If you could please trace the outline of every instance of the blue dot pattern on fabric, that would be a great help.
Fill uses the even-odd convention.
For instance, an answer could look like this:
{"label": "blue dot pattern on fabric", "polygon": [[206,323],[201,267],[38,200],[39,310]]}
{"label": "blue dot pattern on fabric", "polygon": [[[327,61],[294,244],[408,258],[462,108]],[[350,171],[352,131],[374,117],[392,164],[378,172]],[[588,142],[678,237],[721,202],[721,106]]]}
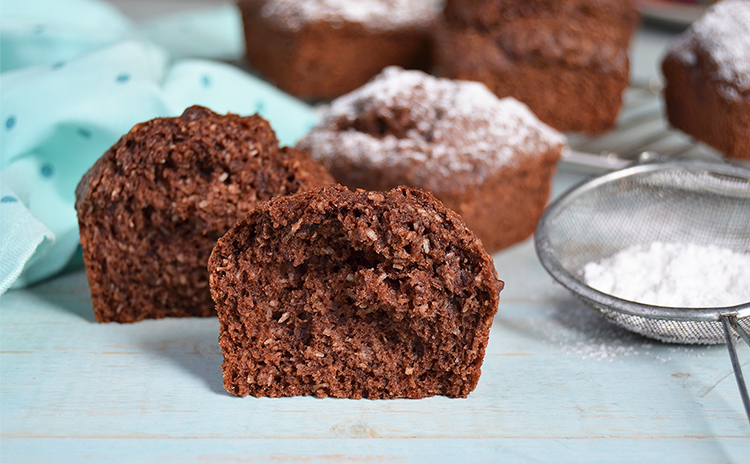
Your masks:
{"label": "blue dot pattern on fabric", "polygon": [[265,107],[264,102],[259,100],[259,101],[256,102],[255,106],[255,110],[258,114],[259,113],[263,112]]}
{"label": "blue dot pattern on fabric", "polygon": [[64,61],[60,61],[53,64],[52,69],[55,70],[62,68],[67,63]]}
{"label": "blue dot pattern on fabric", "polygon": [[38,35],[44,33],[45,29],[43,25],[36,25],[36,26],[34,29],[34,33]]}
{"label": "blue dot pattern on fabric", "polygon": [[6,129],[10,130],[11,129],[15,126],[16,122],[16,120],[15,116],[11,116],[6,119],[6,124],[5,122]]}
{"label": "blue dot pattern on fabric", "polygon": [[51,177],[54,173],[54,168],[52,164],[48,163],[45,163],[41,168],[41,175],[47,178]]}
{"label": "blue dot pattern on fabric", "polygon": [[18,201],[15,197],[8,195],[3,197],[0,199],[0,203],[14,203]]}
{"label": "blue dot pattern on fabric", "polygon": [[119,83],[123,83],[127,82],[130,78],[130,75],[125,73],[117,76],[116,81]]}
{"label": "blue dot pattern on fabric", "polygon": [[211,79],[209,75],[204,75],[202,78],[202,85],[207,88],[211,86]]}
{"label": "blue dot pattern on fabric", "polygon": [[87,129],[83,128],[79,128],[77,131],[78,134],[82,137],[86,139],[90,139],[92,136],[92,132]]}

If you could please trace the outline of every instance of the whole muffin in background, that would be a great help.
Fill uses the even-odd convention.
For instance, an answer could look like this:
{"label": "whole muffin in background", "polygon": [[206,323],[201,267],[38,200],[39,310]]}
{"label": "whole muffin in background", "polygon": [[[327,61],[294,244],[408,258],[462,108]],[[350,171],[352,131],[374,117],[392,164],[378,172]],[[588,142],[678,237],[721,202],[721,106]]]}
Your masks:
{"label": "whole muffin in background", "polygon": [[258,116],[241,117],[233,114],[219,115],[205,108],[193,106],[176,118],[159,118],[138,124],[103,155],[83,177],[76,190],[80,236],[95,316],[99,322],[132,322],[148,318],[207,316],[216,315],[208,286],[207,258],[218,238],[252,210],[259,201],[332,183],[330,175],[307,154],[291,148],[281,148],[268,122]]}
{"label": "whole muffin in background", "polygon": [[564,136],[540,122],[526,106],[512,98],[498,99],[482,83],[435,78],[422,72],[390,67],[362,88],[336,99],[322,115],[321,122],[299,142],[298,148],[310,153],[326,167],[337,181],[352,188],[371,190],[388,190],[402,184],[430,191],[447,206],[457,212],[481,240],[488,252],[494,252],[528,238],[534,230],[548,199],[551,179],[564,146]]}
{"label": "whole muffin in background", "polygon": [[639,15],[631,0],[447,0],[443,17],[434,33],[434,61],[437,74],[446,77],[484,82],[498,97],[511,96],[527,104],[540,119],[558,130],[591,133],[599,133],[613,127],[622,104],[622,93],[629,83],[628,47],[631,36],[639,20]]}
{"label": "whole muffin in background", "polygon": [[668,119],[673,126],[722,151],[729,158],[750,159],[750,3],[746,0],[725,0],[710,7],[704,15],[672,43],[661,65],[666,82],[664,94]]}
{"label": "whole muffin in background", "polygon": [[344,94],[362,85],[388,65],[395,65],[411,68],[426,68],[429,64],[429,33],[438,12],[428,0],[241,0],[237,2],[242,14],[246,44],[246,58],[250,65],[283,90],[298,97],[309,99],[328,99]]}
{"label": "whole muffin in background", "polygon": [[219,343],[224,356],[223,375],[225,387],[231,394],[275,397],[305,395],[357,398],[420,398],[436,395],[464,398],[477,386],[502,283],[498,280],[493,261],[461,219],[427,192],[403,187],[386,192],[352,191],[337,185],[276,198],[261,204],[217,242],[209,262],[211,290],[217,308],[220,325]]}

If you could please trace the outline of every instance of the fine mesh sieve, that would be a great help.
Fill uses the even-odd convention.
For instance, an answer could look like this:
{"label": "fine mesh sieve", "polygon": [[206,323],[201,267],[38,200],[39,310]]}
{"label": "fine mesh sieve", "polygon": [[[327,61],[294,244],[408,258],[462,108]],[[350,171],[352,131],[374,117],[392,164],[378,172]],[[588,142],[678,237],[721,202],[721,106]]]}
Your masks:
{"label": "fine mesh sieve", "polygon": [[666,162],[662,163],[645,163],[606,174],[572,188],[547,208],[536,229],[535,244],[540,261],[550,274],[582,300],[602,313],[613,322],[634,332],[668,343],[701,344],[727,343],[730,356],[746,412],[750,421],[750,402],[735,347],[735,339],[739,336],[750,346],[750,301],[733,307],[711,308],[679,308],[655,306],[628,301],[595,290],[585,283],[583,269],[587,263],[600,261],[632,246],[647,245],[652,242],[689,243],[720,246],[741,253],[750,253],[750,170],[738,166],[700,162]]}

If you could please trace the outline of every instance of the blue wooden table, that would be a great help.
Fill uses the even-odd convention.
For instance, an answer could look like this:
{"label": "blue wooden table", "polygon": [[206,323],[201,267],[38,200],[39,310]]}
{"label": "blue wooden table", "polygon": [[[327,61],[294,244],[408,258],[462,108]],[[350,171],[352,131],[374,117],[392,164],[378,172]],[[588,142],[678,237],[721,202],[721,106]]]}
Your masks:
{"label": "blue wooden table", "polygon": [[[750,462],[750,425],[745,417],[725,347],[678,346],[658,343],[615,327],[555,283],[538,262],[530,240],[494,255],[499,277],[506,282],[477,389],[466,399],[431,398],[420,400],[358,400],[303,398],[264,399],[233,397],[222,388],[217,319],[171,319],[124,325],[95,323],[85,273],[80,270],[25,290],[9,292],[0,298],[0,462],[5,463],[61,463],[364,462],[618,462],[701,463]],[[647,80],[658,73],[658,60],[671,35],[645,28],[635,38],[631,52],[633,78]],[[563,166],[555,181],[555,196],[585,176]],[[745,372],[750,371],[750,347],[738,345]],[[140,11],[136,0],[121,0],[124,5]]]}
{"label": "blue wooden table", "polygon": [[[750,426],[745,418],[725,347],[678,346],[658,343],[615,327],[552,281],[538,262],[530,240],[494,255],[499,276],[507,282],[492,330],[479,386],[467,399],[434,398],[419,400],[357,400],[305,398],[264,399],[231,397],[222,387],[216,319],[171,319],[124,325],[95,323],[84,271],[75,272],[23,291],[12,291],[0,298],[0,455],[3,463],[160,462],[568,462],[750,462]],[[556,194],[582,177],[564,170],[556,178]],[[742,346],[739,353],[747,372],[750,349]]]}

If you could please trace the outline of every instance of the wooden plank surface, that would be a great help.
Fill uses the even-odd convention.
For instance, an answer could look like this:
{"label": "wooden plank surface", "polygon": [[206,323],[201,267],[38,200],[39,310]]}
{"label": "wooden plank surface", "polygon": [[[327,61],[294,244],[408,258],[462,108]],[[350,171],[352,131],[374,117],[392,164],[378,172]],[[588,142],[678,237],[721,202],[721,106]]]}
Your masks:
{"label": "wooden plank surface", "polygon": [[[350,462],[409,461],[432,462],[480,461],[543,462],[655,461],[662,462],[746,462],[750,453],[750,426],[745,418],[725,347],[691,347],[657,343],[611,325],[552,281],[538,262],[530,240],[494,256],[499,274],[507,283],[492,330],[480,384],[468,399],[389,400],[385,401],[303,398],[265,399],[232,397],[222,388],[216,319],[180,319],[148,321],[127,325],[95,323],[84,272],[78,271],[27,290],[10,292],[0,299],[0,456],[3,462],[170,462],[257,461]],[[557,192],[578,178],[564,172],[557,177]],[[747,372],[750,349],[742,346],[739,353]]]}
{"label": "wooden plank surface", "polygon": [[[0,463],[92,463],[319,462],[676,462],[750,462],[750,434],[725,348],[664,345],[616,328],[553,282],[538,262],[530,240],[494,256],[499,275],[507,283],[492,330],[480,384],[467,399],[384,400],[379,401],[305,398],[263,399],[233,397],[224,391],[221,381],[218,325],[215,319],[146,321],[131,325],[101,325],[94,322],[85,274],[79,271],[22,291],[12,291],[0,298]],[[631,48],[632,74],[641,79],[655,75],[668,35],[648,29],[639,31]],[[120,0],[113,2],[138,19],[209,1],[171,1]],[[556,195],[582,177],[564,171],[556,179]],[[750,348],[738,347],[746,374],[750,363]]]}

